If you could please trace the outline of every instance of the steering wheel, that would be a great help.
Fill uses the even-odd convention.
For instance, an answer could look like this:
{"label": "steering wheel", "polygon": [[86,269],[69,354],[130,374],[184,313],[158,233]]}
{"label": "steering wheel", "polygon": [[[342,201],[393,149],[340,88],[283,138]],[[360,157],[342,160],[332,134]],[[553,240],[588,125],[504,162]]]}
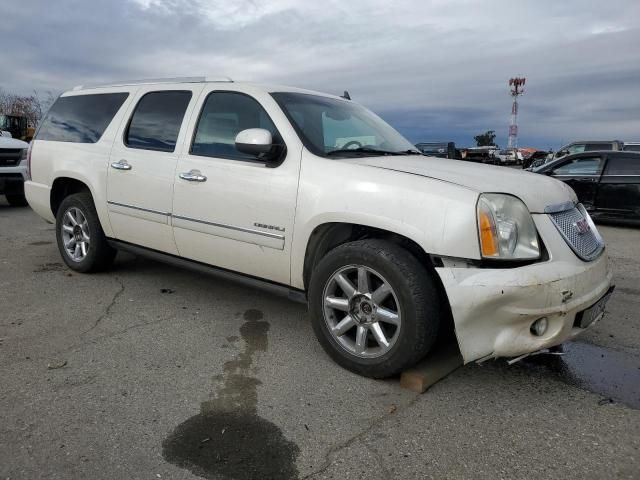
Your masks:
{"label": "steering wheel", "polygon": [[348,149],[350,146],[355,145],[357,149],[358,148],[362,148],[363,145],[360,142],[353,140],[346,143],[346,144],[342,146],[342,149]]}

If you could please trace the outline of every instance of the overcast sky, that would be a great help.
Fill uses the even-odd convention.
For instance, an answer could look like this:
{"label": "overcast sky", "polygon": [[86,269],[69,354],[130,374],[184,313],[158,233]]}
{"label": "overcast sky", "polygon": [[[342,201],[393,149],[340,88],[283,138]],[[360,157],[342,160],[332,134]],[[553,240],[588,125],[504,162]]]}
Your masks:
{"label": "overcast sky", "polygon": [[167,76],[226,75],[238,80],[285,84],[340,94],[347,88],[354,99],[373,109],[413,141],[453,140],[462,145],[471,145],[475,134],[494,128],[499,144],[506,145],[510,109],[507,82],[511,76],[527,76],[526,92],[520,103],[520,144],[548,148],[577,139],[615,139],[640,141],[640,0],[602,1],[576,0],[529,1],[405,0],[3,0],[0,9],[0,87],[13,92],[50,91],[58,93],[77,84],[98,83],[113,80]]}

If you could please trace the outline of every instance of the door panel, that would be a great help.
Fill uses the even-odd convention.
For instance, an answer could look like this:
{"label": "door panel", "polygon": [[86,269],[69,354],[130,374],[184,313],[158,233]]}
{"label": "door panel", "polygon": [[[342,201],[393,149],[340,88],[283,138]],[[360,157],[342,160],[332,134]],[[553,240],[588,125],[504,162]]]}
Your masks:
{"label": "door panel", "polygon": [[568,184],[575,192],[580,202],[584,205],[587,210],[593,210],[595,203],[596,195],[603,165],[603,158],[598,155],[585,155],[569,159],[555,167],[551,173],[551,176]]}
{"label": "door panel", "polygon": [[618,217],[632,217],[636,219],[640,219],[640,155],[628,154],[618,154],[609,156],[605,170],[600,183],[596,204],[597,211],[604,215]]}
{"label": "door panel", "polygon": [[[219,91],[202,94],[202,110],[198,116],[194,115],[193,127],[195,131],[193,145],[186,146],[179,160],[175,180],[173,208],[174,235],[180,256],[285,284],[290,282],[290,251],[293,232],[301,154],[301,145],[298,139],[289,135],[291,128],[270,95],[254,92],[252,97],[240,92]],[[233,140],[238,132],[248,128],[264,128],[272,132],[274,142],[286,146],[279,165],[274,167],[262,160],[236,151]],[[180,173],[195,173],[207,179],[202,181],[190,181],[180,178]],[[285,139],[279,133],[284,131]]]}
{"label": "door panel", "polygon": [[169,253],[177,254],[170,221],[172,204],[173,185],[179,150],[186,133],[186,123],[183,119],[188,118],[202,86],[178,85],[157,85],[140,89],[128,115],[129,121],[123,128],[123,134],[116,139],[110,158],[107,195],[109,215],[115,238]]}

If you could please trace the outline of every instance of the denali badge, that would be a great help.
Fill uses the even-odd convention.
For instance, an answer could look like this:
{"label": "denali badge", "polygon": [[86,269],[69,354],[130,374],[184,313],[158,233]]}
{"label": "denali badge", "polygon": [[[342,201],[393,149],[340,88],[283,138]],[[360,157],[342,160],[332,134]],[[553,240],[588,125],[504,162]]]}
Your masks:
{"label": "denali badge", "polygon": [[254,225],[256,227],[283,232],[285,231],[285,228],[277,226],[272,225],[268,225],[255,222]]}
{"label": "denali badge", "polygon": [[590,227],[586,219],[582,219],[573,223],[573,225],[576,231],[579,235],[582,235],[590,231]]}

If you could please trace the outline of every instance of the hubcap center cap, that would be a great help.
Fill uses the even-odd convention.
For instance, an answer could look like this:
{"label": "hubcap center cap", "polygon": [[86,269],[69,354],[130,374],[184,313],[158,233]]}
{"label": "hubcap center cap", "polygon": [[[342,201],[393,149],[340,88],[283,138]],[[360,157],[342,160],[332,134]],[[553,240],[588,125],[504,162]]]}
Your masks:
{"label": "hubcap center cap", "polygon": [[350,300],[350,312],[355,322],[359,325],[371,324],[374,320],[375,306],[371,300],[366,296],[362,295],[358,295]]}
{"label": "hubcap center cap", "polygon": [[77,225],[73,227],[73,235],[75,240],[78,241],[82,241],[83,237],[81,226]]}

